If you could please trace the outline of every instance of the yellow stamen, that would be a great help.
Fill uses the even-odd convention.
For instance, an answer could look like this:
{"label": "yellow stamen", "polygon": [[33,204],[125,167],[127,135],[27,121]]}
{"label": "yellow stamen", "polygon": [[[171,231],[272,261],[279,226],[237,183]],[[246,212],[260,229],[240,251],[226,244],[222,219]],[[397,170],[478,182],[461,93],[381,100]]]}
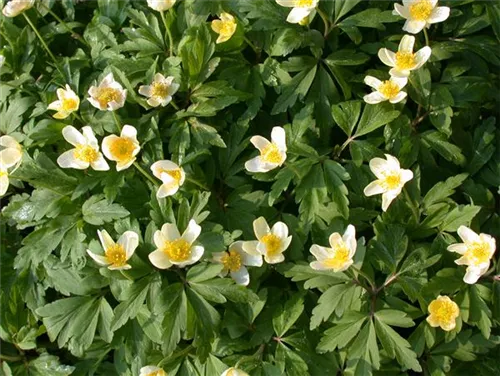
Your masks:
{"label": "yellow stamen", "polygon": [[464,256],[471,262],[475,265],[479,265],[488,262],[490,258],[489,245],[485,242],[476,242],[469,246]]}
{"label": "yellow stamen", "polygon": [[135,147],[133,142],[129,139],[124,137],[121,137],[114,139],[110,146],[110,152],[113,157],[120,161],[128,160],[132,158]]}
{"label": "yellow stamen", "polygon": [[182,262],[188,260],[190,256],[191,252],[191,247],[189,243],[182,238],[171,241],[166,241],[164,245],[163,250],[167,255],[171,261],[178,262]]}
{"label": "yellow stamen", "polygon": [[75,158],[79,160],[84,162],[91,163],[97,160],[99,155],[98,156],[98,151],[96,150],[92,147],[89,145],[80,144],[76,145],[75,150],[73,154]]}
{"label": "yellow stamen", "polygon": [[4,170],[0,170],[0,177],[8,176],[8,172]]}
{"label": "yellow stamen", "polygon": [[278,148],[274,143],[271,143],[262,149],[261,153],[261,157],[264,162],[279,164],[282,163],[283,159],[281,154]]}
{"label": "yellow stamen", "polygon": [[117,244],[115,244],[105,250],[105,256],[108,262],[114,266],[120,267],[126,264],[126,253],[124,248],[123,245]]}
{"label": "yellow stamen", "polygon": [[267,254],[269,256],[273,256],[278,254],[282,245],[281,239],[277,236],[273,234],[268,234],[264,236],[259,240],[265,245]]}
{"label": "yellow stamen", "polygon": [[221,262],[226,270],[228,270],[232,272],[236,272],[237,271],[241,268],[242,264],[242,259],[239,253],[234,250],[230,250],[229,253],[225,253],[225,255],[221,258]]}
{"label": "yellow stamen", "polygon": [[108,88],[104,88],[98,89],[98,92],[95,98],[99,103],[102,107],[107,107],[108,103],[112,101],[119,102],[121,96],[119,90],[107,87]]}
{"label": "yellow stamen", "polygon": [[169,87],[167,84],[160,82],[154,82],[152,85],[151,92],[151,96],[154,97],[166,98],[169,94]]}
{"label": "yellow stamen", "polygon": [[349,251],[345,245],[342,245],[334,250],[334,256],[323,261],[323,264],[327,267],[333,269],[339,269],[343,267],[349,260]]}
{"label": "yellow stamen", "polygon": [[78,102],[76,99],[72,98],[66,98],[61,101],[61,109],[66,112],[71,112],[76,110],[77,108],[78,110]]}
{"label": "yellow stamen", "polygon": [[396,59],[395,64],[398,69],[403,70],[407,70],[411,69],[416,65],[415,58],[415,54],[414,54],[410,52],[397,52],[396,54],[395,61]]}
{"label": "yellow stamen", "polygon": [[411,18],[418,21],[425,21],[429,18],[432,13],[433,9],[433,7],[430,1],[428,0],[423,0],[419,1],[414,4],[410,5],[409,10]]}
{"label": "yellow stamen", "polygon": [[314,0],[296,0],[296,7],[300,7],[309,8],[313,6],[313,4]]}
{"label": "yellow stamen", "polygon": [[401,177],[399,173],[392,173],[394,174],[387,175],[383,181],[383,185],[386,189],[391,190],[398,188],[401,184]]}
{"label": "yellow stamen", "polygon": [[389,80],[383,82],[380,86],[378,90],[384,97],[388,99],[392,99],[397,96],[397,95],[400,91],[400,90],[399,86],[395,83]]}

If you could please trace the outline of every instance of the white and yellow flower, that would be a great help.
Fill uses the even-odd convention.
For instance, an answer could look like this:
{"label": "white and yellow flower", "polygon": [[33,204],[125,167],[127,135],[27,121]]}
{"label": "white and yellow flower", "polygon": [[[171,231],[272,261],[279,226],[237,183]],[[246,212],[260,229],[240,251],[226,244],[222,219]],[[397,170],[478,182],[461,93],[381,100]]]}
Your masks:
{"label": "white and yellow flower", "polygon": [[66,83],[65,89],[60,88],[56,91],[58,99],[48,105],[48,109],[57,111],[53,116],[54,118],[59,119],[64,119],[68,117],[71,113],[77,111],[79,107],[80,100],[77,94]]}
{"label": "white and yellow flower", "polygon": [[408,77],[411,71],[418,69],[424,65],[429,59],[432,52],[430,46],[425,46],[415,53],[413,51],[415,41],[415,37],[406,34],[401,40],[398,48],[398,52],[395,53],[385,48],[379,50],[378,55],[381,61],[388,66],[393,67],[389,72],[392,77]]}
{"label": "white and yellow flower", "polygon": [[117,242],[114,242],[110,235],[104,230],[98,230],[98,236],[104,251],[104,255],[98,255],[87,249],[88,255],[101,266],[106,266],[111,270],[127,270],[132,268],[127,262],[133,255],[139,243],[139,235],[133,231],[125,231],[120,237]]}
{"label": "white and yellow flower", "polygon": [[458,243],[448,246],[448,251],[455,252],[463,256],[454,261],[458,265],[467,265],[466,273],[463,280],[466,284],[475,284],[481,276],[489,269],[491,259],[496,249],[496,243],[495,238],[487,234],[482,233],[478,234],[466,226],[460,226],[457,231],[457,232],[463,243]]}
{"label": "white and yellow flower", "polygon": [[297,23],[302,26],[306,26],[310,24],[313,21],[316,14],[317,13],[315,9],[309,14],[309,15],[305,17]]}
{"label": "white and yellow flower", "polygon": [[257,241],[248,241],[244,242],[243,247],[244,251],[251,255],[262,255],[267,263],[274,264],[282,262],[285,258],[283,253],[289,246],[293,237],[288,235],[288,228],[286,224],[282,222],[276,222],[271,229],[264,217],[258,217],[253,223],[253,228]]}
{"label": "white and yellow flower", "polygon": [[162,181],[162,185],[160,187],[157,192],[157,197],[161,198],[174,195],[184,183],[185,179],[185,173],[183,169],[175,163],[169,160],[162,160],[156,162],[151,166],[151,170],[154,176]]}
{"label": "white and yellow flower", "polygon": [[382,209],[385,213],[391,203],[401,192],[406,182],[410,181],[413,177],[413,173],[411,170],[401,169],[399,161],[394,157],[388,154],[385,154],[386,160],[379,158],[373,158],[369,163],[370,169],[377,178],[377,179],[364,188],[364,194],[367,196],[382,194]]}
{"label": "white and yellow flower", "polygon": [[110,160],[117,162],[116,169],[117,171],[121,171],[131,166],[136,161],[136,156],[140,150],[140,146],[137,137],[137,132],[136,128],[130,125],[124,125],[121,132],[120,136],[110,135],[105,137],[102,142],[102,150],[105,156]]}
{"label": "white and yellow flower", "polygon": [[66,126],[62,131],[64,139],[75,147],[72,149],[65,152],[58,157],[57,162],[60,167],[63,168],[86,169],[90,167],[97,171],[105,171],[109,170],[109,166],[99,149],[99,145],[91,127],[89,126],[84,126],[81,133],[72,126]]}
{"label": "white and yellow flower", "polygon": [[229,273],[231,277],[237,284],[245,286],[249,284],[250,278],[246,266],[261,266],[263,262],[261,255],[254,254],[252,255],[246,252],[243,247],[244,243],[243,241],[236,241],[230,245],[227,252],[221,252],[213,253],[212,258],[213,262],[222,264],[224,268],[219,276],[224,277]]}
{"label": "white and yellow flower", "polygon": [[190,220],[189,224],[181,237],[177,225],[168,223],[164,224],[161,229],[156,231],[154,235],[154,241],[157,249],[149,254],[149,259],[154,266],[160,269],[169,269],[172,265],[176,265],[180,268],[193,264],[200,260],[204,252],[204,246],[193,245],[201,232],[201,227],[194,220]]}
{"label": "white and yellow flower", "polygon": [[3,15],[6,17],[15,17],[25,11],[33,7],[35,3],[35,0],[12,0],[5,5],[2,11]]}
{"label": "white and yellow flower", "polygon": [[161,106],[165,107],[172,100],[172,96],[177,92],[180,86],[178,83],[174,83],[174,77],[172,76],[164,77],[161,73],[156,73],[152,82],[151,85],[143,85],[139,87],[139,93],[144,96],[148,97],[147,103],[153,107]]}
{"label": "white and yellow flower", "polygon": [[435,327],[441,327],[444,331],[449,331],[453,330],[456,326],[456,319],[459,315],[460,311],[458,305],[447,296],[439,296],[429,304],[428,309],[429,315],[426,319],[430,326]]}
{"label": "white and yellow flower", "polygon": [[334,272],[341,272],[347,270],[353,263],[353,258],[355,254],[357,246],[357,243],[355,235],[355,228],[353,225],[349,225],[343,235],[336,233],[332,233],[329,238],[330,247],[324,247],[314,244],[310,247],[310,252],[315,256],[317,260],[310,263],[311,268],[317,270],[331,270]]}
{"label": "white and yellow flower", "polygon": [[13,137],[6,135],[0,137],[0,148],[1,146],[0,155],[0,196],[3,196],[7,191],[9,184],[9,173],[8,169],[15,166],[20,164],[22,157],[22,147]]}
{"label": "white and yellow flower", "polygon": [[363,82],[376,90],[369,94],[364,96],[364,101],[369,104],[376,104],[387,100],[394,104],[400,102],[406,98],[407,92],[401,91],[404,86],[406,86],[408,80],[404,77],[391,77],[389,80],[383,81],[371,76],[366,76]]}
{"label": "white and yellow flower", "polygon": [[249,374],[237,368],[233,367],[231,367],[223,372],[221,375],[222,376],[249,376]]}
{"label": "white and yellow flower", "polygon": [[396,3],[394,5],[394,9],[393,14],[398,15],[406,19],[405,25],[403,26],[403,30],[413,34],[419,33],[421,31],[426,27],[428,28],[432,24],[445,21],[449,16],[450,12],[450,8],[445,6],[441,7],[437,7],[438,0],[403,0],[403,5]]}
{"label": "white and yellow flower", "polygon": [[0,160],[0,196],[3,196],[7,191],[9,184],[9,173],[7,167],[4,166]]}
{"label": "white and yellow flower", "polygon": [[298,23],[304,19],[304,18],[309,16],[315,9],[319,1],[320,0],[275,0],[278,4],[284,7],[288,7],[293,8],[289,14],[287,18],[287,22],[292,23]]}
{"label": "white and yellow flower", "polygon": [[95,107],[102,110],[114,111],[124,106],[127,93],[127,90],[124,90],[121,84],[114,80],[113,74],[109,73],[100,83],[98,86],[91,86],[88,91],[89,96],[88,101]]}
{"label": "white and yellow flower", "polygon": [[[162,368],[154,366],[145,366],[140,369],[140,373],[139,376],[167,376],[167,374]],[[149,1],[151,0],[147,0]]]}
{"label": "white and yellow flower", "polygon": [[147,0],[148,6],[154,10],[161,12],[166,11],[173,7],[175,5],[176,1],[177,0]]}
{"label": "white and yellow flower", "polygon": [[216,41],[217,45],[218,44],[228,41],[232,37],[235,32],[237,28],[237,23],[235,19],[231,14],[224,12],[220,13],[220,19],[211,21],[211,26],[212,30],[219,35]]}
{"label": "white and yellow flower", "polygon": [[286,153],[287,149],[285,131],[282,127],[273,127],[271,134],[271,142],[261,136],[253,136],[249,141],[260,151],[260,155],[246,162],[244,167],[250,172],[267,172],[281,166],[285,161],[287,156]]}

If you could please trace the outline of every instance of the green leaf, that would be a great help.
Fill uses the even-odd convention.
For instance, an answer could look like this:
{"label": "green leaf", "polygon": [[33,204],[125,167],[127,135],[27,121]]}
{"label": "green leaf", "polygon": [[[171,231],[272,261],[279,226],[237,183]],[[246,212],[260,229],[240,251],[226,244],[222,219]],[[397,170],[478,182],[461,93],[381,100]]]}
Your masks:
{"label": "green leaf", "polygon": [[388,309],[383,309],[375,313],[375,317],[386,324],[391,326],[395,326],[402,327],[406,328],[414,326],[416,324],[408,316],[405,312],[396,310]]}
{"label": "green leaf", "polygon": [[302,313],[304,309],[304,301],[302,293],[297,293],[290,299],[284,305],[283,309],[277,310],[273,316],[273,327],[275,332],[278,337],[283,337],[298,319]]}
{"label": "green leaf", "polygon": [[343,130],[346,135],[350,137],[354,128],[358,122],[359,118],[361,114],[362,101],[356,100],[353,101],[343,102],[332,106],[332,114],[335,121],[338,126]]}
{"label": "green leaf", "polygon": [[175,349],[181,338],[181,334],[186,328],[187,303],[185,291],[182,284],[177,283],[168,286],[163,292],[162,310],[164,313],[164,317],[162,325],[163,335],[163,351],[167,354],[171,354]]}
{"label": "green leaf", "polygon": [[215,128],[209,125],[202,123],[198,119],[194,118],[190,118],[188,121],[191,126],[190,130],[194,136],[200,144],[207,144],[222,148],[226,148],[226,144]]}
{"label": "green leaf", "polygon": [[22,116],[35,102],[34,98],[29,97],[25,97],[19,98],[12,99],[8,104],[6,102],[2,108],[0,119],[0,130],[2,134],[10,134],[17,130],[17,128],[21,125],[22,121]]}
{"label": "green leaf", "polygon": [[359,332],[363,324],[368,319],[366,315],[354,311],[346,312],[346,315],[331,328],[325,331],[317,347],[318,352],[322,353],[334,351],[336,348],[341,349],[347,346],[347,345]]}
{"label": "green leaf", "polygon": [[356,130],[355,137],[358,137],[372,132],[380,127],[385,125],[396,119],[400,114],[400,112],[393,110],[393,106],[386,102],[374,105],[366,105]]}
{"label": "green leaf", "polygon": [[462,153],[461,149],[457,146],[447,141],[445,135],[436,131],[429,131],[422,134],[422,139],[433,149],[439,154],[447,160],[457,165],[465,165],[466,159]]}
{"label": "green leaf", "polygon": [[358,376],[371,375],[373,369],[380,369],[380,358],[375,328],[374,326],[373,319],[369,319],[371,320],[366,324],[364,326],[352,343],[348,350],[347,359],[348,359],[347,364],[346,374],[350,374]]}
{"label": "green leaf", "polygon": [[441,231],[453,232],[457,231],[460,226],[465,225],[469,225],[473,218],[478,214],[481,209],[481,206],[467,205],[459,205],[446,215],[440,227]]}
{"label": "green leaf", "polygon": [[425,196],[422,201],[422,206],[427,209],[431,206],[437,203],[444,201],[449,197],[455,193],[455,189],[459,187],[465,180],[468,176],[468,174],[461,174],[448,178],[445,182],[440,182],[435,185],[429,190]]}
{"label": "green leaf", "polygon": [[101,225],[107,222],[126,217],[130,214],[127,210],[120,205],[115,203],[110,203],[100,195],[94,195],[85,202],[82,207],[82,212],[84,221],[90,224],[95,225]]}
{"label": "green leaf", "polygon": [[328,192],[332,194],[334,203],[336,204],[338,212],[346,219],[349,217],[349,201],[347,197],[349,191],[343,182],[350,179],[349,173],[337,162],[330,160],[326,160],[323,165],[325,182]]}

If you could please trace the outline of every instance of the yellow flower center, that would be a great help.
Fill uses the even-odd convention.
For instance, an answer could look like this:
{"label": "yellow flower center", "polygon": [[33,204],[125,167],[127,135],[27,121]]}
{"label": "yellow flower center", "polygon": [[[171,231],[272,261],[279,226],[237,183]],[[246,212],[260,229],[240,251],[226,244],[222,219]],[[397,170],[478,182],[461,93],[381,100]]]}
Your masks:
{"label": "yellow flower center", "polygon": [[401,183],[401,178],[400,174],[396,173],[394,173],[389,175],[385,176],[383,183],[384,188],[391,190],[395,189],[399,187]]}
{"label": "yellow flower center", "polygon": [[418,21],[426,21],[430,16],[433,10],[433,6],[429,0],[423,0],[419,1],[414,4],[410,5],[409,10],[411,18]]}
{"label": "yellow flower center", "polygon": [[151,92],[151,96],[154,97],[166,98],[169,94],[169,86],[164,83],[158,82],[154,82],[152,85]]}
{"label": "yellow flower center", "polygon": [[8,176],[8,172],[5,170],[0,170],[0,177]]}
{"label": "yellow flower center", "polygon": [[176,180],[176,181],[179,186],[181,179],[181,171],[180,169],[172,170],[161,169],[160,171],[160,175],[161,177],[161,173],[166,173]]}
{"label": "yellow flower center", "polygon": [[327,267],[333,269],[339,269],[343,267],[349,260],[349,251],[345,245],[342,245],[334,250],[334,254],[332,258],[329,258],[323,261],[323,264]]}
{"label": "yellow flower center", "polygon": [[223,268],[235,273],[237,271],[241,268],[242,264],[242,260],[240,254],[234,250],[230,250],[229,252],[224,255],[221,259],[222,265],[225,267]]}
{"label": "yellow flower center", "polygon": [[72,98],[66,98],[62,100],[61,105],[62,110],[66,112],[70,112],[75,111],[78,107],[78,102],[76,99]]}
{"label": "yellow flower center", "polygon": [[273,256],[279,253],[282,244],[281,239],[277,236],[273,234],[268,234],[264,236],[263,236],[260,241],[265,244],[267,255],[269,256]]}
{"label": "yellow flower center", "polygon": [[105,88],[99,89],[99,90],[95,98],[99,103],[102,107],[107,107],[107,106],[109,102],[114,101],[118,102],[120,99],[121,95],[120,94],[120,90],[111,88],[107,87],[109,88]]}
{"label": "yellow flower center", "polygon": [[309,8],[313,6],[314,0],[296,0],[296,5],[294,6],[298,7]]}
{"label": "yellow flower center", "polygon": [[84,162],[91,163],[97,160],[99,155],[97,150],[90,146],[91,145],[77,144],[73,155],[77,159]]}
{"label": "yellow flower center", "polygon": [[122,137],[118,137],[112,142],[110,146],[110,152],[114,158],[120,161],[128,160],[132,158],[133,152],[135,148],[134,143],[130,139]]}
{"label": "yellow flower center", "polygon": [[159,371],[155,371],[148,374],[145,376],[167,376],[167,373],[163,370],[157,370]]}
{"label": "yellow flower center", "polygon": [[114,244],[105,251],[105,256],[109,263],[113,265],[114,266],[122,266],[126,264],[126,253],[124,248],[123,245],[118,244]]}
{"label": "yellow flower center", "polygon": [[236,25],[234,21],[221,21],[221,26],[219,34],[225,36],[232,36],[236,28]]}
{"label": "yellow flower center", "polygon": [[403,70],[407,70],[411,69],[416,65],[415,60],[415,54],[414,54],[410,52],[397,52],[396,55],[396,67],[399,69]]}
{"label": "yellow flower center", "polygon": [[378,90],[385,98],[389,99],[393,99],[400,91],[400,89],[397,84],[389,80],[387,80],[382,83]]}
{"label": "yellow flower center", "polygon": [[278,148],[274,143],[271,143],[265,147],[261,152],[261,157],[264,162],[279,164],[282,162],[282,156]]}
{"label": "yellow flower center", "polygon": [[448,323],[454,320],[458,315],[458,309],[457,305],[453,301],[441,300],[434,300],[431,304],[429,311],[439,323]]}
{"label": "yellow flower center", "polygon": [[468,249],[465,254],[466,258],[471,261],[475,265],[479,265],[488,262],[490,258],[489,247],[486,242],[477,242],[470,245]]}
{"label": "yellow flower center", "polygon": [[190,257],[191,251],[191,247],[189,243],[182,238],[171,241],[167,241],[165,242],[163,250],[167,255],[171,261],[177,262],[181,262],[186,261]]}

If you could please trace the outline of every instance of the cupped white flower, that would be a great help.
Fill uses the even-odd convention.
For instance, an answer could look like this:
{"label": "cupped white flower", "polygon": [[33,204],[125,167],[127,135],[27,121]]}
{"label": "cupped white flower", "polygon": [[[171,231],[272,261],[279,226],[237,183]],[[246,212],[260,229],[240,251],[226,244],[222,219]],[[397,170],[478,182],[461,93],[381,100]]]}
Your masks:
{"label": "cupped white flower", "polygon": [[242,241],[236,241],[230,245],[227,252],[217,252],[212,254],[212,261],[223,265],[223,269],[220,275],[221,277],[225,277],[229,273],[231,277],[237,284],[245,286],[249,284],[250,280],[249,274],[246,266],[261,266],[263,262],[261,255],[247,253],[243,248],[244,242]]}
{"label": "cupped white flower", "polygon": [[217,45],[218,44],[228,41],[232,37],[235,32],[237,28],[237,23],[235,19],[231,14],[224,12],[220,13],[220,19],[214,20],[211,23],[211,27],[213,31],[219,35],[216,41]]}
{"label": "cupped white flower", "polygon": [[249,141],[260,151],[260,155],[246,162],[244,167],[250,172],[267,172],[281,166],[285,161],[287,156],[286,153],[287,149],[285,131],[282,127],[273,127],[271,134],[271,141],[269,141],[263,137],[259,136],[253,136]]}
{"label": "cupped white flower", "polygon": [[184,183],[185,179],[185,173],[183,169],[175,163],[169,160],[161,160],[156,162],[151,166],[151,170],[154,176],[162,181],[162,185],[160,187],[157,192],[157,197],[161,198],[174,195]]}
{"label": "cupped white flower", "polygon": [[6,169],[12,167],[16,165],[21,161],[22,157],[22,147],[13,137],[6,135],[0,137],[0,165]]}
{"label": "cupped white flower", "polygon": [[139,152],[141,148],[137,139],[137,132],[136,128],[130,125],[124,125],[121,132],[120,136],[110,135],[105,137],[102,142],[102,150],[104,154],[109,160],[116,161],[116,170],[121,171],[131,166],[136,161],[136,156]]}
{"label": "cupped white flower", "polygon": [[127,90],[124,90],[121,84],[114,80],[113,74],[109,73],[100,83],[98,86],[91,86],[88,91],[89,96],[88,101],[95,107],[102,110],[114,111],[124,106],[127,93]]}
{"label": "cupped white flower", "polygon": [[131,269],[131,266],[127,262],[133,255],[139,243],[139,235],[133,231],[125,231],[120,237],[117,242],[113,241],[113,240],[106,230],[97,230],[102,247],[104,250],[104,255],[98,255],[92,252],[88,248],[87,251],[88,255],[98,264],[102,266],[106,266],[111,270],[124,270]]}
{"label": "cupped white flower", "polygon": [[249,374],[237,368],[233,367],[229,368],[222,373],[221,376],[249,376]]}
{"label": "cupped white flower", "polygon": [[15,17],[25,11],[33,7],[35,3],[35,0],[12,0],[5,5],[2,11],[3,15],[7,17]]}
{"label": "cupped white flower", "polygon": [[319,0],[275,0],[278,4],[284,7],[289,7],[293,8],[289,14],[287,18],[287,22],[292,23],[298,23],[304,19],[304,18],[309,16],[311,12],[313,12],[317,6]]}
{"label": "cupped white flower", "polygon": [[398,15],[406,19],[405,25],[403,26],[403,30],[413,34],[419,33],[421,31],[426,27],[428,28],[432,24],[445,21],[450,16],[450,8],[445,6],[441,7],[437,7],[438,0],[403,0],[403,5],[396,3],[394,5],[394,9],[393,14]]}
{"label": "cupped white flower", "polygon": [[336,233],[332,233],[329,238],[330,247],[324,247],[314,244],[310,247],[310,252],[314,255],[317,260],[310,263],[311,268],[317,270],[331,270],[335,272],[341,272],[347,270],[353,263],[353,258],[356,252],[357,244],[355,232],[355,228],[353,225],[349,225],[343,235]]}
{"label": "cupped white flower", "polygon": [[166,11],[173,7],[175,5],[176,1],[177,0],[147,0],[148,6],[154,10],[161,12]]}
{"label": "cupped white flower", "polygon": [[396,103],[400,102],[406,98],[407,93],[401,90],[406,85],[408,81],[406,77],[392,77],[388,80],[384,81],[381,81],[374,77],[370,76],[366,76],[363,82],[376,90],[369,94],[364,96],[364,101],[369,104],[376,104],[387,100],[391,103]]}
{"label": "cupped white flower", "polygon": [[412,170],[402,169],[398,160],[389,154],[385,154],[386,160],[379,158],[373,158],[369,163],[371,170],[377,179],[364,188],[364,194],[367,196],[382,194],[382,209],[385,213],[391,203],[401,192],[405,184],[413,178],[413,174]]}
{"label": "cupped white flower", "polygon": [[466,273],[463,279],[465,283],[472,284],[476,283],[481,276],[489,269],[491,259],[496,250],[496,240],[490,235],[482,233],[478,234],[466,226],[460,226],[457,231],[457,232],[463,243],[458,243],[448,246],[447,250],[462,255],[459,259],[455,260],[456,265],[467,265]]}
{"label": "cupped white flower", "polygon": [[140,373],[139,376],[167,376],[167,374],[162,368],[155,366],[145,366],[140,369]]}
{"label": "cupped white flower", "polygon": [[408,77],[411,71],[418,69],[424,65],[427,62],[431,55],[432,51],[429,46],[425,46],[415,53],[413,51],[415,40],[415,36],[405,35],[401,40],[398,48],[398,52],[395,53],[385,48],[379,50],[378,55],[381,61],[388,66],[393,67],[389,72],[392,77]]}
{"label": "cupped white flower", "polygon": [[144,96],[148,97],[147,103],[152,107],[163,106],[163,107],[170,103],[174,94],[177,92],[180,86],[178,83],[174,83],[174,77],[172,76],[164,77],[161,73],[156,73],[152,82],[151,85],[144,85],[139,87],[139,93]]}
{"label": "cupped white flower", "polygon": [[283,262],[285,259],[283,253],[289,246],[293,237],[288,235],[288,228],[286,224],[282,222],[276,222],[271,229],[264,217],[258,217],[253,223],[253,228],[257,241],[248,241],[244,242],[243,247],[244,251],[251,255],[262,255],[267,263],[272,264]]}
{"label": "cupped white flower", "polygon": [[72,126],[66,126],[62,131],[64,139],[75,147],[75,148],[69,150],[60,155],[57,160],[58,165],[62,168],[87,169],[90,165],[95,171],[105,171],[109,170],[109,166],[99,149],[99,145],[91,127],[89,126],[84,126],[81,133]]}
{"label": "cupped white flower", "polygon": [[149,259],[154,266],[160,269],[169,269],[172,265],[176,265],[180,268],[193,264],[200,260],[204,252],[204,246],[193,245],[201,232],[201,227],[192,218],[181,237],[179,230],[175,224],[167,223],[162,226],[161,230],[157,230],[154,235],[154,241],[157,249],[149,254]]}
{"label": "cupped white flower", "polygon": [[77,94],[72,90],[70,86],[66,84],[65,89],[60,88],[56,91],[58,99],[48,105],[47,109],[57,111],[53,116],[54,118],[59,119],[64,119],[68,117],[71,113],[77,111],[79,107],[80,100]]}

